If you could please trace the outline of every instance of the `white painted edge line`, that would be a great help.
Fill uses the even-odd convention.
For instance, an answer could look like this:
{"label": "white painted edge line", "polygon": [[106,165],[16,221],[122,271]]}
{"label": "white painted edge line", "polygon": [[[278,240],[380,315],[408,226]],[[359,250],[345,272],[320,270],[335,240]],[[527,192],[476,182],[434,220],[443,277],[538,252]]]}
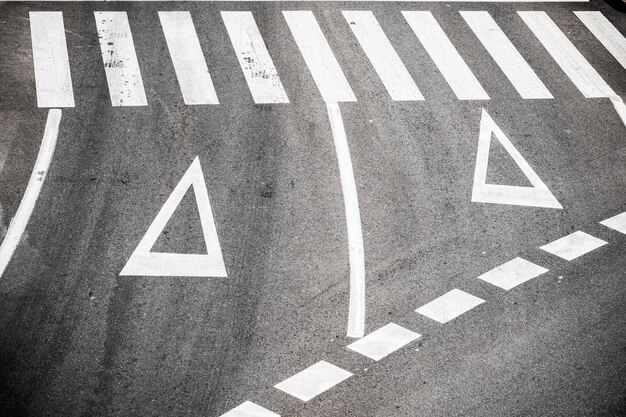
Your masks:
{"label": "white painted edge line", "polygon": [[570,261],[609,243],[581,231],[577,231],[568,235],[540,247],[543,250],[561,258]]}
{"label": "white painted edge line", "polygon": [[517,257],[479,276],[478,279],[482,280],[505,290],[509,290],[531,279],[548,272],[548,269],[542,267],[522,258]]}
{"label": "white painted edge line", "polygon": [[363,355],[373,360],[378,361],[408,344],[413,341],[421,337],[421,335],[393,323],[390,323],[347,346],[347,348]]}
{"label": "white painted edge line", "polygon": [[4,0],[7,2],[39,2],[43,3],[48,2],[114,2],[182,2],[266,2],[270,3],[277,2],[282,2],[286,3],[293,2],[367,2],[375,3],[394,2],[425,2],[436,3],[440,2],[453,3],[539,3],[578,3],[589,2],[589,0]]}
{"label": "white painted edge line", "polygon": [[440,323],[444,324],[485,302],[485,300],[458,289],[454,289],[443,295],[415,310],[416,312]]}
{"label": "white painted edge line", "polygon": [[626,234],[626,212],[622,213],[600,222],[604,226],[612,229],[621,233]]}
{"label": "white painted edge line", "polygon": [[339,105],[338,103],[327,103],[327,109],[332,131],[339,168],[346,219],[349,249],[350,279],[350,291],[347,336],[355,338],[363,337],[365,325],[365,272],[364,249],[360,214],[356,184],[347,139]]}
{"label": "white painted edge line", "polygon": [[320,361],[315,364],[298,373],[276,385],[274,387],[305,402],[306,402],[352,376],[353,374],[343,369],[324,361]]}
{"label": "white painted edge line", "polygon": [[2,276],[16,248],[19,243],[34,209],[36,201],[39,195],[48,171],[54,152],[58,135],[60,122],[62,113],[60,109],[49,109],[44,133],[37,158],[31,175],[23,197],[15,215],[8,227],[6,235],[0,247],[0,277]]}
{"label": "white painted edge line", "polygon": [[225,413],[220,416],[223,417],[280,417],[280,415],[275,413],[260,406],[250,401],[247,401]]}

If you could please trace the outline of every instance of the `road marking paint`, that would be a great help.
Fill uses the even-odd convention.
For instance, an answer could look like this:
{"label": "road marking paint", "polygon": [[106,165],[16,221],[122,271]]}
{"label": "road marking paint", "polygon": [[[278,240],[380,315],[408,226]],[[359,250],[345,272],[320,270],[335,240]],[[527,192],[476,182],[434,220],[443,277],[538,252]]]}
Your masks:
{"label": "road marking paint", "polygon": [[132,36],[126,12],[94,12],[99,37],[99,41],[108,85],[111,102],[113,106],[146,106],[147,102],[139,66],[136,55]]}
{"label": "road marking paint", "polygon": [[356,98],[323,33],[311,11],[283,11],[283,15],[286,20],[298,47],[325,102],[331,103],[356,101]]}
{"label": "road marking paint", "polygon": [[570,261],[607,244],[607,242],[595,237],[581,231],[577,231],[573,233],[540,247],[543,250],[566,260]]}
{"label": "road marking paint", "polygon": [[[160,210],[151,224],[135,250],[120,273],[121,276],[177,276],[210,277],[227,277],[225,266],[210,203],[206,185],[198,156],[196,157]],[[151,252],[153,246],[190,187],[193,189],[200,217],[200,221],[207,250],[207,254],[187,254]]]}
{"label": "road marking paint", "polygon": [[515,88],[523,99],[549,99],[553,97],[546,87],[487,11],[461,11],[460,13],[469,26]]}
{"label": "road marking paint", "polygon": [[365,272],[364,249],[361,222],[357,191],[350,153],[339,105],[335,103],[326,103],[339,167],[346,220],[349,249],[350,279],[350,293],[347,335],[349,337],[359,338],[363,336],[365,325]]}
{"label": "road marking paint", "polygon": [[57,140],[62,112],[58,109],[49,109],[44,133],[36,161],[24,194],[14,217],[10,222],[5,236],[0,247],[0,277],[2,276],[20,241],[33,211],[38,197],[48,172],[49,168],[54,152]]}
{"label": "road marking paint", "polygon": [[280,417],[280,415],[273,412],[250,401],[246,401],[233,409],[224,414],[221,415],[221,417]]}
{"label": "road marking paint", "polygon": [[586,98],[609,97],[615,96],[614,92],[553,21],[544,11],[518,11],[519,15],[564,72]]}
{"label": "road marking paint", "polygon": [[62,12],[29,12],[37,100],[38,107],[75,107],[68,53]]}
{"label": "road marking paint", "polygon": [[508,291],[509,290],[529,280],[548,272],[548,269],[542,267],[522,258],[517,257],[477,277],[484,281]]}
{"label": "road marking paint", "polygon": [[610,218],[600,222],[600,224],[624,234],[626,234],[626,212],[619,214]]}
{"label": "road marking paint", "polygon": [[458,289],[454,289],[441,296],[414,311],[442,324],[446,323],[468,311],[485,302],[485,300]]}
{"label": "road marking paint", "polygon": [[344,16],[362,48],[394,101],[399,101],[425,100],[423,96],[381,27],[371,11],[342,11]]}
{"label": "road marking paint", "polygon": [[604,15],[598,11],[579,11],[574,13],[621,65],[626,69],[626,39]]}
{"label": "road marking paint", "polygon": [[185,104],[190,105],[219,104],[217,96],[190,13],[185,11],[159,11],[158,14],[181,91]]}
{"label": "road marking paint", "polygon": [[418,38],[459,100],[487,100],[489,97],[466,63],[460,55],[430,11],[402,11],[403,15]]}
{"label": "road marking paint", "polygon": [[222,11],[221,14],[232,44],[255,103],[289,103],[288,98],[281,81],[251,12],[247,11],[236,11],[228,12]]}
{"label": "road marking paint", "polygon": [[305,402],[306,402],[352,376],[353,374],[343,369],[324,361],[320,361],[306,369],[274,386],[280,390]]}
{"label": "road marking paint", "polygon": [[347,348],[377,361],[392,353],[422,336],[421,335],[393,323],[390,323],[347,346]]}
{"label": "road marking paint", "polygon": [[[484,109],[483,108],[481,120],[474,178],[471,201],[476,202],[528,206],[563,209],[563,208],[543,182]],[[489,153],[492,136],[495,136],[531,183],[531,187],[516,186],[493,184],[486,184]]]}

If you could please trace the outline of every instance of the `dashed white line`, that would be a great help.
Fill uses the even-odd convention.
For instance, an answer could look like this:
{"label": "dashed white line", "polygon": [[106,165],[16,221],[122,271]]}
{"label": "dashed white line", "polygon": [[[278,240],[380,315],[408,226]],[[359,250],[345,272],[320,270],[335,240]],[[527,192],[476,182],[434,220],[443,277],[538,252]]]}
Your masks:
{"label": "dashed white line", "polygon": [[35,80],[36,85],[37,103],[39,107],[74,107],[74,99],[66,39],[62,12],[29,12]]}
{"label": "dashed white line", "polygon": [[245,11],[236,11],[228,12],[222,11],[221,15],[225,25],[238,60],[255,103],[289,103],[288,98],[275,67],[251,12]]}
{"label": "dashed white line", "polygon": [[94,12],[101,50],[112,106],[146,106],[147,102],[143,83],[128,19],[126,12]]}
{"label": "dashed white line", "polygon": [[486,100],[490,98],[472,72],[434,17],[430,11],[402,11],[403,15],[418,38],[459,100]]}
{"label": "dashed white line", "polygon": [[342,13],[387,90],[393,100],[398,101],[424,100],[423,96],[381,27],[371,11],[343,11]]}
{"label": "dashed white line", "polygon": [[357,100],[327,41],[312,12],[308,11],[283,11],[284,16],[306,64],[323,98],[326,103],[351,102]]}
{"label": "dashed white line", "polygon": [[549,99],[553,97],[546,87],[526,61],[500,28],[487,11],[461,11],[460,13],[469,26],[515,88],[523,99]]}
{"label": "dashed white line", "polygon": [[610,218],[600,222],[600,224],[624,234],[626,234],[626,212],[619,214]]}
{"label": "dashed white line", "polygon": [[458,289],[454,289],[441,296],[414,311],[440,323],[444,324],[479,305],[485,302],[485,300]]}
{"label": "dashed white line", "polygon": [[159,11],[158,13],[168,48],[174,67],[185,104],[192,105],[219,104],[216,93],[190,13],[185,11],[171,11],[167,12]]}
{"label": "dashed white line", "polygon": [[518,257],[489,271],[479,276],[478,278],[501,288],[507,291],[527,281],[547,272],[547,269],[533,263],[522,258]]}
{"label": "dashed white line", "polygon": [[280,415],[273,412],[250,401],[247,401],[227,412],[220,417],[280,417]]}
{"label": "dashed white line", "polygon": [[570,261],[607,244],[607,242],[595,237],[581,231],[577,231],[573,233],[540,247],[543,250],[566,260]]}
{"label": "dashed white line", "polygon": [[421,337],[421,335],[393,323],[390,323],[347,346],[347,348],[363,355],[377,361],[396,351],[411,342]]}
{"label": "dashed white line", "polygon": [[343,369],[324,361],[321,361],[274,386],[280,390],[305,402],[306,402],[352,376],[353,374]]}
{"label": "dashed white line", "polygon": [[621,65],[626,69],[626,39],[604,15],[598,11],[580,11],[574,13]]}
{"label": "dashed white line", "polygon": [[54,152],[57,140],[62,112],[58,109],[49,109],[46,125],[39,152],[36,160],[27,186],[22,199],[14,217],[9,224],[6,235],[0,247],[0,277],[2,276],[19,243],[34,209],[38,197],[45,180]]}

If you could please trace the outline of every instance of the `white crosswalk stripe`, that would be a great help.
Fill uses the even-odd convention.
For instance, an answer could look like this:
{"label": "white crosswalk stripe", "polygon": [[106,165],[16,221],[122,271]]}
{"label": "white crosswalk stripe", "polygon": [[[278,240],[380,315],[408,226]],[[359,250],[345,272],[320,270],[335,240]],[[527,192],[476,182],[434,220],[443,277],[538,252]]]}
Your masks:
{"label": "white crosswalk stripe", "polygon": [[195,29],[189,12],[159,12],[159,16],[167,44],[178,80],[185,104],[190,105],[215,104],[219,103]]}
{"label": "white crosswalk stripe", "polygon": [[581,11],[574,13],[624,68],[626,69],[626,39],[611,23],[600,11]]}
{"label": "white crosswalk stripe", "polygon": [[113,106],[143,106],[147,105],[143,82],[128,19],[126,12],[94,12],[105,71],[108,84],[111,102]]}

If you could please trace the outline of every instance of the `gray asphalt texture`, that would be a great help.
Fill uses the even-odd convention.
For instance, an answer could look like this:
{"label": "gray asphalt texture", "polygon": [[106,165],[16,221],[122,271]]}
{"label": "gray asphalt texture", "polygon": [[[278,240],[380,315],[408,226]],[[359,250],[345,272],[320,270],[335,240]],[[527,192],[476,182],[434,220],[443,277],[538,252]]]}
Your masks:
{"label": "gray asphalt texture", "polygon": [[[584,99],[515,12],[545,9],[614,90],[626,99],[626,79],[624,70],[573,14],[572,10],[600,10],[622,33],[626,33],[626,16],[600,1],[587,4],[269,3],[6,3],[0,7],[0,225],[3,235],[20,202],[38,151],[48,110],[36,108],[28,11],[63,11],[77,107],[64,110],[54,160],[25,234],[0,283],[0,416],[218,416],[248,399],[285,416],[617,416],[626,414],[626,237],[597,223],[626,210],[626,129],[607,99]],[[348,247],[339,172],[325,106],[280,11],[312,9],[359,101],[341,105],[358,187],[365,246],[368,332],[392,321],[424,335],[421,340],[377,363],[345,350],[349,284]],[[229,278],[119,277],[119,272],[194,157],[200,156]],[[470,203],[481,108],[485,108],[563,205],[563,210]],[[149,103],[148,107],[111,107],[92,11],[127,11]],[[160,10],[190,10],[221,103],[214,106],[184,106],[157,15]],[[291,104],[255,106],[220,17],[221,10],[252,10],[288,94]],[[423,102],[393,103],[340,13],[352,9],[372,10],[427,100]],[[399,11],[430,9],[490,96],[490,101],[458,101]],[[459,15],[458,10],[488,10],[553,94],[554,100],[522,100]],[[352,371],[356,376],[305,404],[271,387],[321,359]],[[201,254],[204,248],[195,201],[188,193],[154,250]],[[485,304],[443,326],[412,311],[455,287],[488,300]],[[544,266],[551,271],[507,293],[475,278],[518,255]],[[608,241],[608,245],[569,263],[539,250],[539,246],[579,229]],[[493,146],[488,179],[495,183],[526,185],[526,180],[502,148]]]}

